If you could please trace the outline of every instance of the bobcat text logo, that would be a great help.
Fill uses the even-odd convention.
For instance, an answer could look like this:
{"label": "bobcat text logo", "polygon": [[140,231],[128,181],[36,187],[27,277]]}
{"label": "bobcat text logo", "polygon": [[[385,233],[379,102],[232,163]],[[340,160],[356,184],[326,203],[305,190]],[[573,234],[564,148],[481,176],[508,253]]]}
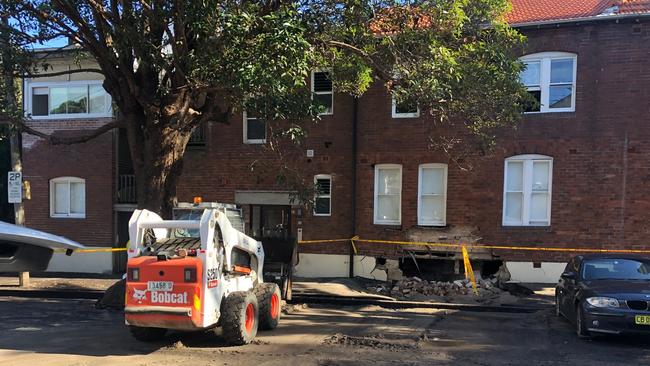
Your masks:
{"label": "bobcat text logo", "polygon": [[141,303],[146,300],[146,294],[147,290],[142,290],[134,289],[133,298],[134,299],[139,303]]}
{"label": "bobcat text logo", "polygon": [[187,292],[181,293],[159,292],[151,292],[151,303],[161,303],[180,304],[184,304],[188,303],[187,298]]}

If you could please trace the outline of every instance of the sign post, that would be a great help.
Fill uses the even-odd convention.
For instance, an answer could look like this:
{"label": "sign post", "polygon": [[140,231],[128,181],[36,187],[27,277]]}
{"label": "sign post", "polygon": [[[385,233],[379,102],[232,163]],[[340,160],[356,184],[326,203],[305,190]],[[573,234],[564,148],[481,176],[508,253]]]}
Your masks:
{"label": "sign post", "polygon": [[18,171],[9,171],[8,174],[8,203],[18,204],[22,203],[23,196],[22,181],[22,172]]}

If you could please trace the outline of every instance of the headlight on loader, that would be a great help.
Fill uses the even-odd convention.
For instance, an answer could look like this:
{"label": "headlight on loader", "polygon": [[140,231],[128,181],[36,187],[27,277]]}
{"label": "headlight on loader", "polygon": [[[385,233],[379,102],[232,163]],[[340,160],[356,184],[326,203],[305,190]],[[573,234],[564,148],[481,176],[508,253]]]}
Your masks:
{"label": "headlight on loader", "polygon": [[617,299],[606,297],[591,297],[586,299],[586,302],[590,305],[595,307],[604,308],[616,308],[620,307],[620,305]]}

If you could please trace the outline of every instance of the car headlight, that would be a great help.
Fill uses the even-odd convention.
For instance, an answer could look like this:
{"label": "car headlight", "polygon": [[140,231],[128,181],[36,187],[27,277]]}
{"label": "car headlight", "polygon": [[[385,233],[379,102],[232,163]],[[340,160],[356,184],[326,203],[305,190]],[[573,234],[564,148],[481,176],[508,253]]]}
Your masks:
{"label": "car headlight", "polygon": [[586,299],[586,302],[590,305],[596,307],[600,307],[602,308],[607,307],[616,308],[620,306],[618,300],[613,298],[605,297],[591,297]]}

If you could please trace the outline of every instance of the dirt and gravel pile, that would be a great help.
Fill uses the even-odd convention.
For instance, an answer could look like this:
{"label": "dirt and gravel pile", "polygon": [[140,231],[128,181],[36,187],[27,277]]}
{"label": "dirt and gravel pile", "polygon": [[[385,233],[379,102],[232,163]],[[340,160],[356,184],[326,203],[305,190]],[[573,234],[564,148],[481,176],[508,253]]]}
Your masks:
{"label": "dirt and gravel pile", "polygon": [[370,336],[352,336],[338,333],[326,338],[323,342],[323,344],[330,345],[338,345],[358,347],[369,347],[374,349],[378,349],[397,352],[399,351],[416,349],[419,347],[417,343],[413,342],[406,342],[402,340],[388,339],[384,338],[382,335]]}

